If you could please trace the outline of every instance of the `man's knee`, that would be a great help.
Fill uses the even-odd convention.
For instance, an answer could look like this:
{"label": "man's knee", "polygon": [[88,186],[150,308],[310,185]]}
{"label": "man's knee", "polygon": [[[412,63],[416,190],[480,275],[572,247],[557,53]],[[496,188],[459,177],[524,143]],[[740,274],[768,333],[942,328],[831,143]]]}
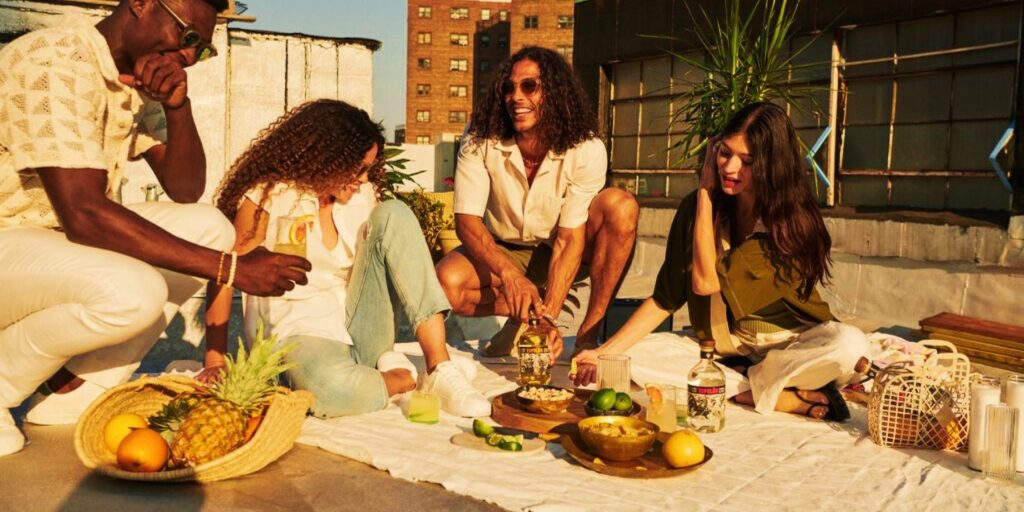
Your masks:
{"label": "man's knee", "polygon": [[637,199],[630,193],[617,188],[609,188],[604,190],[594,199],[596,208],[601,212],[604,228],[619,234],[629,235],[635,233],[637,226],[639,214],[639,205]]}
{"label": "man's knee", "polygon": [[190,204],[183,208],[180,214],[183,225],[187,226],[191,233],[189,241],[214,250],[226,252],[231,250],[235,243],[236,233],[232,223],[226,218],[222,212],[212,205],[202,204]]}

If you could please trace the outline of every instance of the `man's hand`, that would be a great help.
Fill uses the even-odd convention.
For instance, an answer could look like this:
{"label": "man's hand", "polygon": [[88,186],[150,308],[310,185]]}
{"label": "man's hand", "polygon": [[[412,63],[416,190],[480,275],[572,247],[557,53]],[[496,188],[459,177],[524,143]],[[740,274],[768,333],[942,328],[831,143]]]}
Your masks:
{"label": "man's hand", "polygon": [[528,321],[530,310],[540,313],[544,311],[542,301],[537,287],[523,274],[515,270],[509,270],[501,276],[501,291],[510,310],[510,316],[524,322]]}
{"label": "man's hand", "polygon": [[551,354],[551,366],[554,366],[556,361],[563,351],[563,340],[562,335],[558,328],[542,321],[541,324],[542,328],[546,331],[548,347]]}
{"label": "man's hand", "polygon": [[258,296],[280,296],[294,288],[296,284],[303,285],[308,282],[306,272],[311,271],[311,264],[305,259],[301,257],[271,252],[261,246],[238,258],[235,280],[233,286],[247,293]]}
{"label": "man's hand", "polygon": [[162,104],[168,109],[175,109],[184,105],[188,98],[187,81],[187,75],[184,69],[185,62],[179,52],[166,54],[147,54],[137,60],[131,75],[125,74],[119,75],[119,80],[126,85],[137,89],[147,97]]}

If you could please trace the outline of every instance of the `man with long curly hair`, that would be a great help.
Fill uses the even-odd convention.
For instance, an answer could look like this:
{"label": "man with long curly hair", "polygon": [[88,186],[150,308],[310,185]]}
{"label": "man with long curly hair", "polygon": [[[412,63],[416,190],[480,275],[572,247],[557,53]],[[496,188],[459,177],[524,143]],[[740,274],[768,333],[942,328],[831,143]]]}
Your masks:
{"label": "man with long curly hair", "polygon": [[466,140],[460,150],[456,169],[455,198],[456,229],[463,246],[438,263],[437,272],[455,312],[465,316],[509,315],[510,321],[483,351],[487,355],[509,354],[521,326],[533,312],[548,330],[554,358],[562,351],[561,337],[555,323],[573,283],[591,275],[590,301],[576,338],[577,350],[595,345],[598,326],[622,278],[635,241],[639,204],[631,194],[615,188],[604,189],[607,172],[607,151],[598,136],[598,122],[588,99],[570,65],[555,51],[538,47],[525,47],[509,58],[474,112]]}
{"label": "man with long curly hair", "polygon": [[[235,236],[232,226],[214,206],[194,204],[205,188],[206,159],[191,111],[185,68],[216,54],[211,42],[218,12],[227,7],[227,0],[123,0],[98,24],[70,15],[64,24],[25,34],[0,50],[0,284],[0,456],[20,451],[25,441],[8,411],[36,391],[26,421],[39,424],[72,423],[103,390],[128,380],[181,303],[198,291],[206,280],[226,282],[255,295],[278,295],[306,281],[304,271],[310,264],[302,258],[262,252],[240,258],[230,252]],[[169,197],[175,201],[122,206],[110,199],[129,158],[145,158]]]}

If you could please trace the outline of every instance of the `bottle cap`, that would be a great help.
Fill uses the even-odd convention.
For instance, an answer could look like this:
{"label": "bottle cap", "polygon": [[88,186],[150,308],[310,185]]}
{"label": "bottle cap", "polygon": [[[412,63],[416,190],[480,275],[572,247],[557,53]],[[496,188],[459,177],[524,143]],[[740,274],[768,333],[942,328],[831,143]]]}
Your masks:
{"label": "bottle cap", "polygon": [[699,343],[701,351],[714,351],[715,347],[715,340],[701,340]]}

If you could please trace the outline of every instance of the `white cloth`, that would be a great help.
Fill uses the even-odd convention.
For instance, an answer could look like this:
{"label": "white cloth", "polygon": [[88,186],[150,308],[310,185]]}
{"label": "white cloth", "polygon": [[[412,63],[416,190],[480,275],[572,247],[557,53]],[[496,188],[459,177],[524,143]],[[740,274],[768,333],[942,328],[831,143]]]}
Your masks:
{"label": "white cloth", "polygon": [[[108,388],[127,381],[182,303],[194,295],[205,284],[204,280],[156,268],[126,255],[69,242],[63,233],[39,228],[0,230],[0,282],[4,285],[0,298],[0,408],[15,407],[62,366],[90,382]],[[234,229],[219,210],[209,205],[150,202],[127,206],[134,212],[178,237],[220,251],[229,251],[234,242]]]}
{"label": "white cloth", "polygon": [[[279,236],[277,218],[311,216],[314,230],[306,235],[307,259],[312,263],[312,271],[307,273],[308,285],[296,287],[280,297],[258,297],[245,295],[245,331],[248,339],[254,339],[258,324],[262,321],[267,332],[274,332],[279,340],[298,334],[336,340],[351,345],[353,341],[346,328],[346,292],[358,243],[366,237],[366,222],[377,203],[373,186],[365,183],[347,204],[334,203],[331,214],[339,234],[339,241],[333,250],[328,250],[323,243],[323,230],[318,213],[319,203],[316,195],[299,192],[287,185],[278,184],[271,189],[264,200],[262,190],[258,187],[247,192],[245,197],[269,213],[269,221],[263,246],[271,250]],[[240,239],[246,235],[239,232]]]}
{"label": "white cloth", "polygon": [[143,99],[136,90],[118,82],[119,74],[106,41],[89,18],[67,14],[60,25],[28,33],[0,49],[0,228],[33,226],[53,228],[58,226],[57,218],[34,169],[44,167],[101,169],[107,171],[108,196],[112,195],[129,158],[138,158],[150,148],[166,140],[166,120],[160,103]]}
{"label": "white cloth", "polygon": [[522,155],[514,139],[467,141],[460,149],[456,167],[454,213],[482,217],[490,232],[499,240],[520,245],[534,246],[552,239],[556,233],[556,227],[577,228],[587,221],[590,203],[606,183],[607,156],[604,144],[596,137],[583,142],[560,155],[549,150],[536,173],[532,186],[528,183]]}
{"label": "white cloth", "polygon": [[[854,406],[852,421],[839,425],[783,414],[765,416],[729,403],[724,431],[700,436],[715,453],[707,464],[683,476],[663,479],[630,479],[601,475],[577,465],[556,442],[540,452],[513,454],[479,452],[450,444],[452,434],[471,431],[471,419],[458,419],[442,412],[439,425],[410,424],[396,405],[374,413],[328,420],[307,418],[298,441],[369,464],[401,480],[435,482],[449,491],[483,500],[510,510],[553,511],[558,510],[719,511],[772,510],[873,511],[962,510],[1012,510],[1024,503],[1024,486],[983,478],[966,467],[965,454],[930,450],[895,450],[874,445],[867,436],[865,409]],[[511,389],[515,385],[482,367],[473,385],[490,397]],[[678,364],[665,359],[659,371],[663,373],[678,371]]]}

